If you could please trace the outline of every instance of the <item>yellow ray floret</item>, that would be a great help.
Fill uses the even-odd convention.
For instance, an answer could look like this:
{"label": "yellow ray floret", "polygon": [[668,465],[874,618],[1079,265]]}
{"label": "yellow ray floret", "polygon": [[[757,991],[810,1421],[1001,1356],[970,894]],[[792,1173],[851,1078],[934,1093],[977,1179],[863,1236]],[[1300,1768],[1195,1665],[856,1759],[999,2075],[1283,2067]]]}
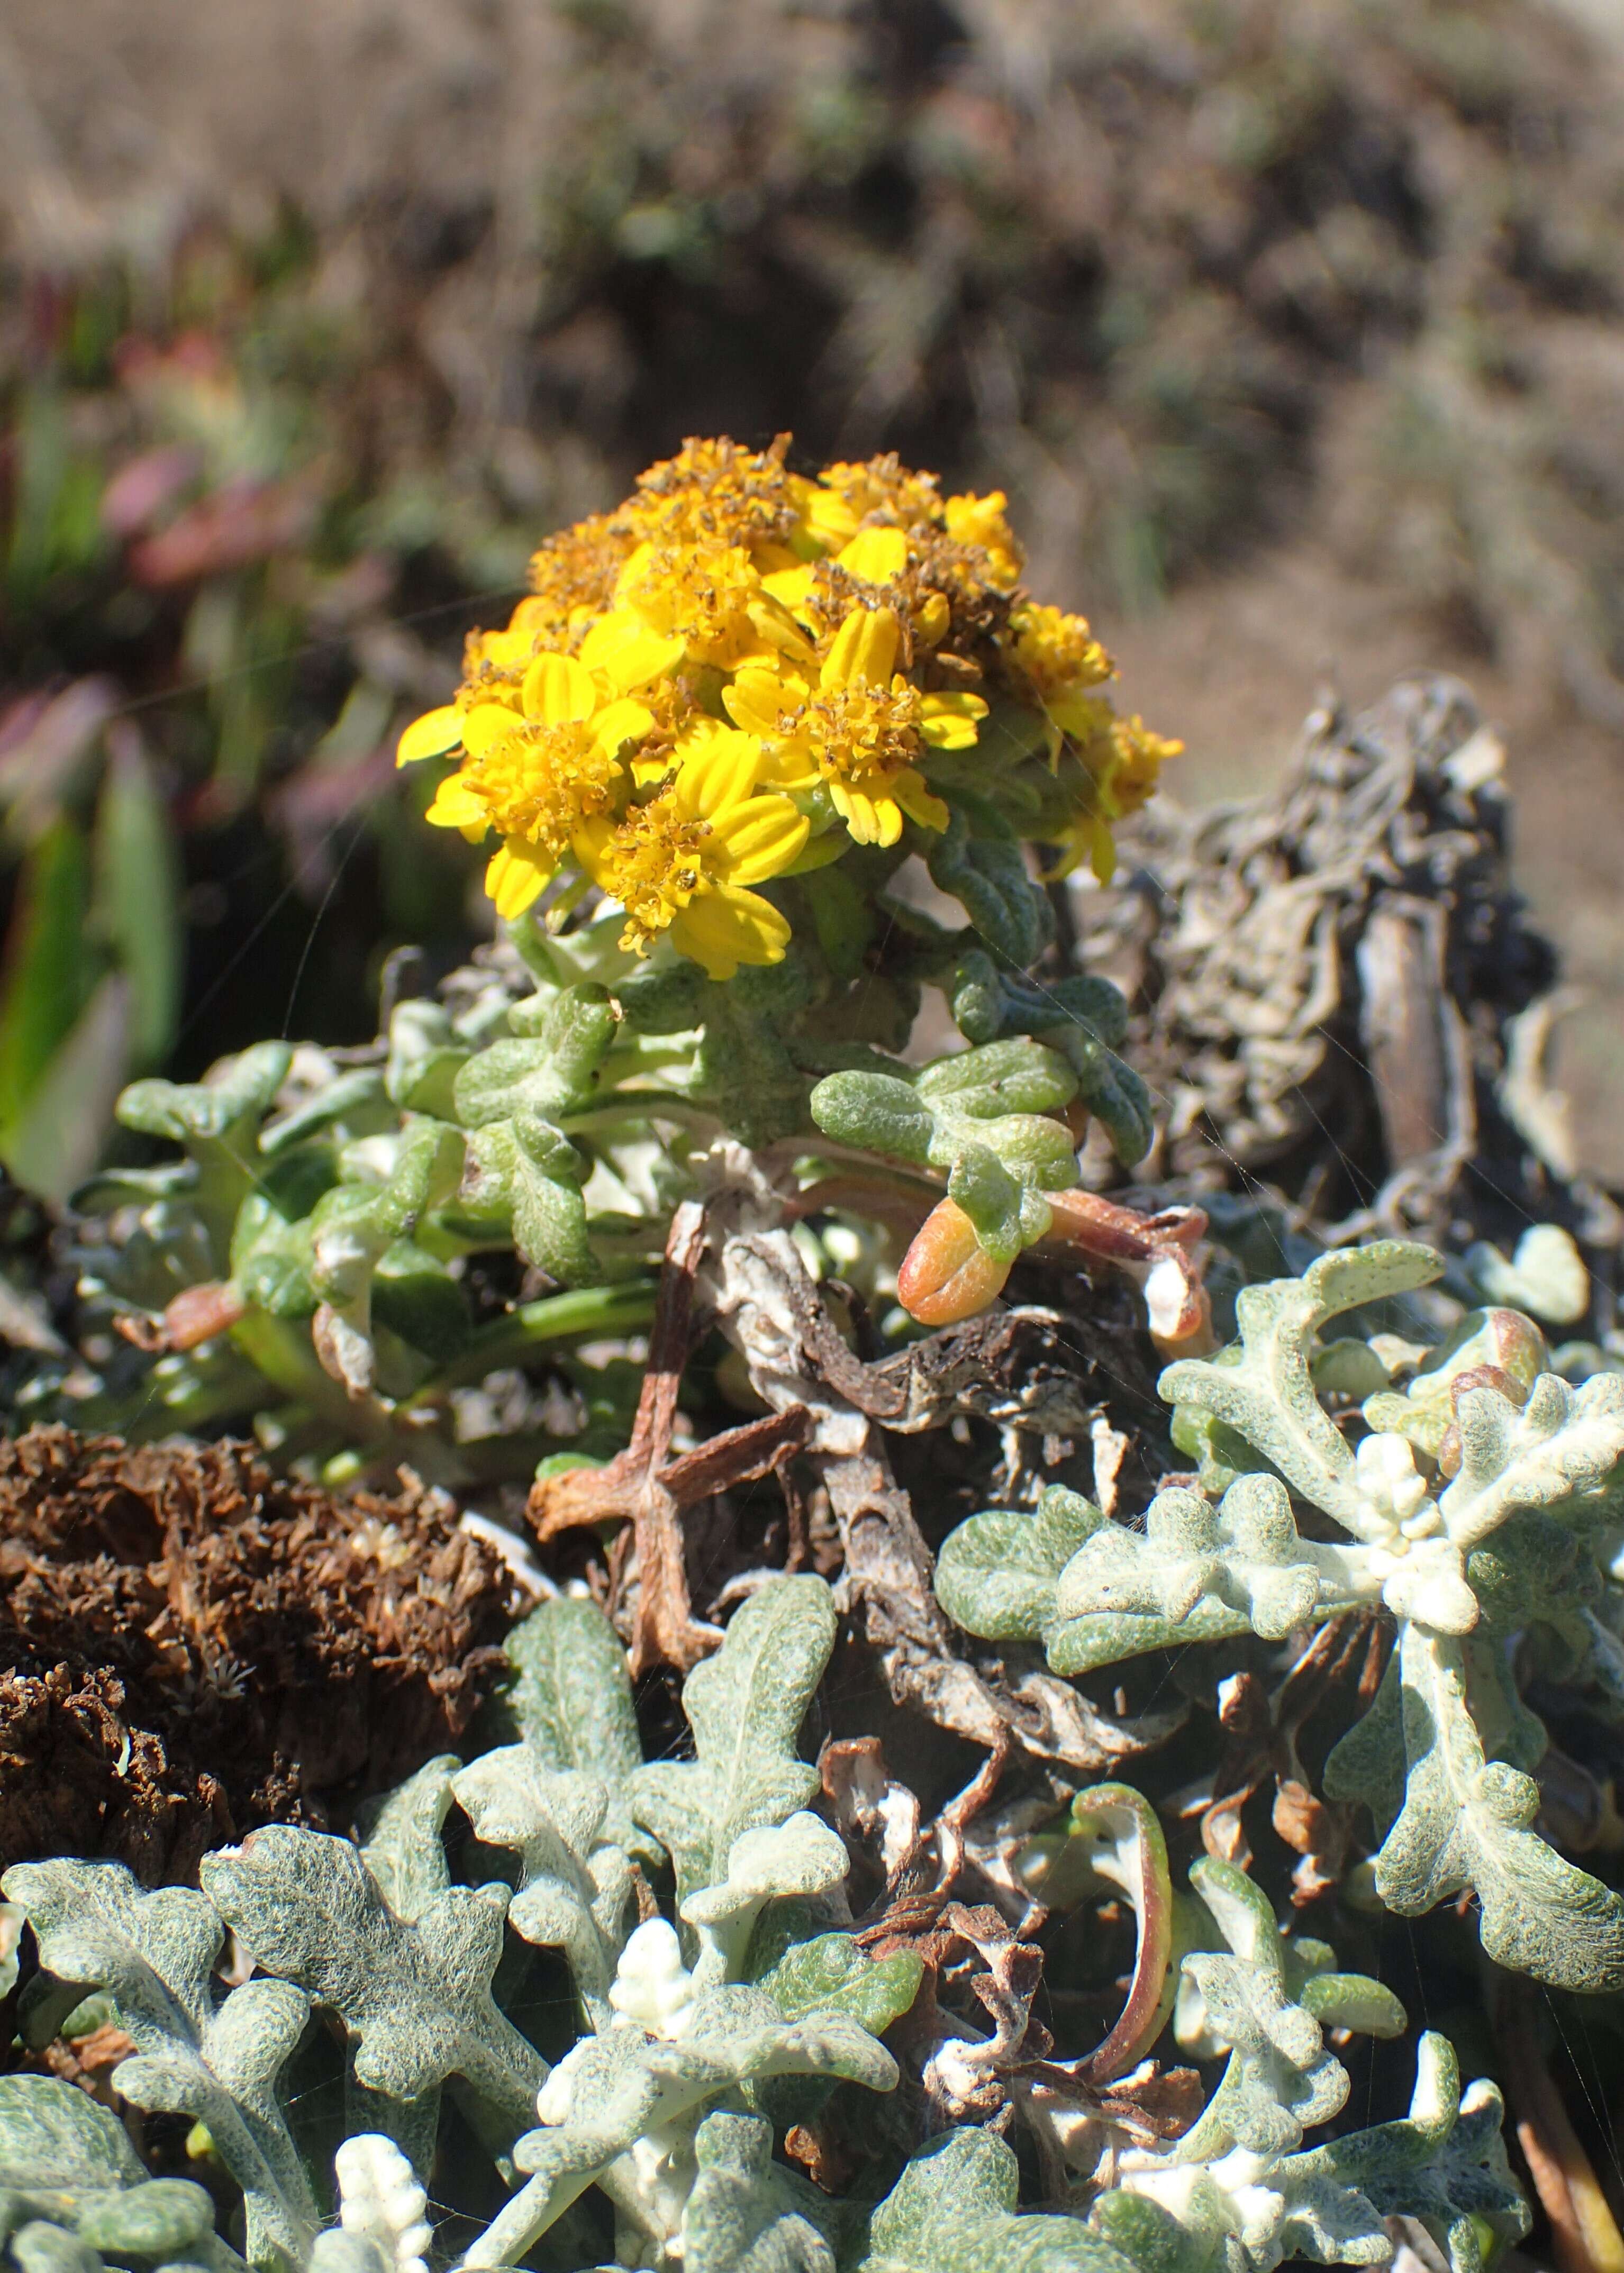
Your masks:
{"label": "yellow ray floret", "polygon": [[626,696],[607,692],[579,659],[545,654],[533,659],[523,677],[520,712],[492,703],[456,714],[464,759],[461,770],[442,781],[426,818],[477,837],[493,828],[504,841],[487,870],[486,888],[504,916],[519,914],[539,893],[569,851],[573,834],[584,820],[610,810],[627,779],[620,754],[624,745],[649,731],[650,709]]}
{"label": "yellow ray floret", "polygon": [[806,844],[809,824],[783,794],[757,792],[763,753],[755,736],[714,727],[679,751],[675,776],[659,794],[615,823],[605,817],[590,820],[576,833],[576,851],[590,875],[627,913],[621,947],[643,955],[663,934],[715,979],[731,978],[741,964],[765,964],[782,960],[791,927],[777,909],[750,887],[783,874],[798,859]]}
{"label": "yellow ray floret", "polygon": [[846,618],[813,681],[785,670],[742,670],[723,698],[734,723],[761,736],[770,751],[774,778],[792,791],[823,785],[855,842],[889,845],[898,843],[906,816],[935,829],[946,828],[950,809],[929,789],[918,764],[930,746],[959,750],[974,745],[987,704],[974,694],[924,694],[894,668],[902,634],[896,610],[857,608]]}

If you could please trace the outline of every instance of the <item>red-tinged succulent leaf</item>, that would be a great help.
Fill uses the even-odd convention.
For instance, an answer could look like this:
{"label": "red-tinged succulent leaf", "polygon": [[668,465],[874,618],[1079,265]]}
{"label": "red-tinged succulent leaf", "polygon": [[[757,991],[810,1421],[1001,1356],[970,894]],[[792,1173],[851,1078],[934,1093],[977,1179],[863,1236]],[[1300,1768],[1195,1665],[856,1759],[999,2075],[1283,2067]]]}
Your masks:
{"label": "red-tinged succulent leaf", "polygon": [[944,1199],[933,1210],[909,1248],[898,1275],[898,1298],[912,1317],[926,1325],[941,1326],[959,1323],[983,1310],[1002,1291],[1011,1264],[999,1262],[983,1249],[971,1219],[953,1199]]}

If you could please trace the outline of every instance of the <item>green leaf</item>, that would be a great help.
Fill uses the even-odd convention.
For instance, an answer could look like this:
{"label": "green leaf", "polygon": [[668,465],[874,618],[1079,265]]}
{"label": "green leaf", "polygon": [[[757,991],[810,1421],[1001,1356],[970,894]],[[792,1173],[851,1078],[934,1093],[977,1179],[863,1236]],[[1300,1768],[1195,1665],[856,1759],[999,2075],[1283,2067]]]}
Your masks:
{"label": "green leaf", "polygon": [[473,1331],[468,1300],[461,1283],[452,1277],[444,1262],[410,1239],[398,1240],[387,1249],[378,1260],[372,1284],[372,1311],[376,1322],[438,1364],[453,1361],[466,1346]]}
{"label": "green leaf", "polygon": [[683,1687],[683,1706],[694,1734],[696,1757],[692,1762],[653,1762],[638,1768],[628,1781],[630,1812],[670,1851],[676,1871],[679,1900],[726,1877],[726,1859],[736,1839],[757,1827],[777,1824],[808,1802],[818,1787],[817,1773],[796,1756],[796,1736],[834,1644],[836,1624],[828,1587],[815,1577],[788,1577],[764,1585],[734,1614],[718,1654],[694,1668]]}
{"label": "green leaf", "polygon": [[590,1243],[587,1212],[580,1190],[587,1164],[558,1129],[538,1119],[490,1122],[477,1129],[469,1140],[469,1159],[477,1178],[473,1195],[477,1205],[494,1205],[510,1215],[514,1241],[523,1258],[567,1287],[594,1284],[603,1276]]}
{"label": "green leaf", "polygon": [[448,1891],[452,1882],[442,1835],[443,1826],[454,1800],[454,1780],[462,1762],[453,1754],[433,1757],[407,1782],[366,1804],[357,1813],[357,1827],[363,1861],[395,1917],[413,1923],[432,1901]]}
{"label": "green leaf", "polygon": [[124,722],[109,731],[109,759],[95,819],[95,925],[131,985],[130,1058],[136,1070],[160,1065],[169,1053],[178,1020],[183,976],[184,931],[178,906],[182,880],[174,829],[139,741]]}
{"label": "green leaf", "polygon": [[410,1000],[396,1005],[391,1016],[384,1086],[389,1099],[402,1110],[430,1114],[445,1120],[455,1119],[455,1084],[473,1054],[470,1046],[456,1037],[448,1014],[439,1005],[429,1001]]}
{"label": "green leaf", "polygon": [[1286,1489],[1273,1475],[1253,1474],[1237,1479],[1216,1506],[1199,1493],[1180,1488],[1162,1491],[1151,1502],[1142,1535],[1117,1524],[1102,1524],[1085,1541],[1059,1579],[1048,1645],[1050,1664],[1058,1671],[1074,1675],[1150,1648],[1220,1639],[1249,1632],[1275,1642],[1354,1598],[1344,1549],[1300,1540]]}
{"label": "green leaf", "polygon": [[1387,1240],[1364,1249],[1331,1251],[1312,1264],[1302,1278],[1247,1287],[1236,1298],[1240,1341],[1213,1360],[1184,1359],[1164,1369],[1157,1387],[1167,1403],[1209,1414],[1235,1430],[1274,1466],[1292,1487],[1359,1538],[1372,1534],[1372,1518],[1355,1477],[1355,1456],[1319,1402],[1308,1362],[1314,1337],[1327,1319],[1363,1304],[1425,1287],[1440,1275],[1442,1260],[1425,1247]]}
{"label": "green leaf", "polygon": [[1480,2079],[1462,2093],[1457,2057],[1447,2039],[1430,2030],[1419,2041],[1416,2087],[1408,2118],[1334,2140],[1315,2151],[1311,2160],[1344,2184],[1356,2187],[1381,2217],[1402,2215],[1418,2218],[1448,2255],[1453,2273],[1481,2273],[1485,2255],[1476,2223],[1482,2220],[1502,2242],[1515,2243],[1528,2234],[1531,2223],[1530,2209],[1510,2173],[1501,2133],[1503,2105],[1496,2085]]}
{"label": "green leaf", "polygon": [[118,1091],[127,1067],[130,984],[123,973],[110,972],[100,982],[84,1011],[34,1086],[19,1115],[0,1136],[0,1154],[16,1182],[42,1198],[59,1205],[94,1167],[110,1132]]}
{"label": "green leaf", "polygon": [[469,2251],[463,2265],[469,2269],[513,2264],[586,2187],[602,2175],[623,2219],[641,2226],[650,2255],[670,2235],[654,2179],[629,2161],[632,2149],[651,2131],[668,2137],[710,2102],[777,2075],[808,2075],[854,2082],[882,2091],[894,2089],[898,2074],[891,2056],[864,2030],[840,2015],[789,2024],[757,1990],[727,1986],[700,1998],[680,2038],[653,2039],[631,2024],[582,2039],[553,2072],[537,2104],[545,2127],[528,2133],[513,2149],[515,2166],[530,2174],[527,2184]]}
{"label": "green leaf", "polygon": [[148,2176],[118,2119],[83,2091],[58,2078],[35,2074],[0,2075],[0,2165],[7,2187],[19,2191],[102,2192],[142,2183]]}
{"label": "green leaf", "polygon": [[1076,1084],[1062,1057],[1022,1036],[939,1059],[921,1069],[915,1081],[916,1093],[933,1109],[985,1121],[1011,1114],[1040,1114],[1061,1110],[1076,1093]]}
{"label": "green leaf", "polygon": [[1018,2216],[1019,2168],[1011,2149],[988,2130],[956,2129],[934,2141],[912,2159],[891,2194],[871,2213],[862,2242],[848,2261],[848,2273],[1130,2273],[1131,2261],[1081,2219],[1062,2216]]}
{"label": "green leaf", "polygon": [[0,978],[0,1144],[5,1144],[51,1060],[73,1028],[91,994],[95,973],[86,935],[89,887],[89,859],[83,835],[72,821],[62,815],[37,839],[23,865]]}
{"label": "green leaf", "polygon": [[727,1855],[726,1874],[712,1884],[690,1893],[679,1905],[681,1920],[698,1932],[701,1951],[695,1969],[695,1989],[706,1989],[740,1976],[757,1920],[767,1903],[778,1898],[816,1896],[844,1882],[849,1862],[844,1841],[818,1818],[799,1810],[777,1825],[765,1825],[746,1831],[733,1842]]}
{"label": "green leaf", "polygon": [[543,1602],[509,1632],[503,1649],[516,1675],[503,1700],[504,1714],[545,1767],[577,1770],[599,1779],[609,1798],[602,1836],[652,1865],[662,1860],[660,1848],[634,1821],[624,1797],[627,1781],[643,1761],[625,1650],[606,1616],[591,1598],[564,1595]]}
{"label": "green leaf", "polygon": [[362,2086],[404,2106],[421,2100],[455,2074],[510,2136],[524,2123],[546,2065],[496,2008],[489,1986],[502,1951],[507,1889],[453,1887],[430,1898],[410,1923],[395,1915],[355,1848],[345,1840],[274,1824],[256,1832],[240,1848],[218,1850],[199,1866],[205,1890],[264,1970],[300,1984],[317,2003],[340,2014],[353,2043],[355,2075]]}
{"label": "green leaf", "polygon": [[218,1062],[201,1084],[178,1084],[156,1078],[132,1084],[120,1100],[118,1119],[125,1126],[148,1135],[169,1138],[195,1152],[207,1147],[236,1144],[244,1153],[251,1149],[259,1121],[268,1111],[292,1064],[293,1045],[272,1040]]}
{"label": "green leaf", "polygon": [[949,1173],[949,1191],[970,1216],[989,1251],[1006,1261],[1049,1229],[1049,1215],[1034,1197],[1041,1189],[1068,1189],[1076,1180],[1072,1139],[1065,1124],[1051,1117],[1075,1092],[1075,1080],[1063,1058],[1021,1037],[957,1054],[924,1068],[911,1084],[898,1074],[852,1070],[828,1075],[812,1091],[809,1109],[817,1125],[836,1140]]}
{"label": "green leaf", "polygon": [[1043,1490],[1034,1511],[992,1511],[973,1516],[950,1534],[940,1552],[934,1582],[937,1597],[950,1618],[966,1632],[986,1639],[1036,1639],[1054,1623],[1059,1576],[1088,1538],[1109,1520],[1089,1501],[1058,1486]]}
{"label": "green leaf", "polygon": [[[1192,1866],[1190,1881],[1229,1945],[1229,1953],[1195,1952],[1184,1957],[1174,2029],[1182,2047],[1201,2059],[1229,2052],[1224,2076],[1198,2122],[1174,2150],[1180,2164],[1217,2160],[1237,2145],[1264,2157],[1291,2152],[1300,2145],[1304,2129],[1330,2119],[1346,2102],[1348,2073],[1324,2044],[1320,2021],[1299,1999],[1310,1966],[1294,1966],[1266,1894],[1237,1867],[1208,1857]],[[1378,2035],[1397,2035],[1404,2026],[1403,2008],[1381,1984],[1364,1977],[1342,1976],[1335,1994],[1320,1990],[1319,1996],[1336,2014],[1331,2025],[1358,2028],[1374,2020]],[[1313,1971],[1331,1958],[1323,1945],[1314,1945]]]}
{"label": "green leaf", "polygon": [[623,1851],[602,1837],[609,1795],[598,1779],[574,1770],[548,1771],[528,1745],[521,1744],[486,1752],[455,1777],[455,1797],[482,1842],[515,1849],[521,1859],[521,1885],[508,1909],[508,1923],[529,1942],[563,1952],[592,2027],[600,2030],[612,2025],[608,1992],[627,1934],[627,1910],[632,1896],[631,1865]]}
{"label": "green leaf", "polygon": [[[1478,1895],[1483,1949],[1497,1962],[1560,1987],[1594,1992],[1624,1987],[1624,1898],[1558,1856],[1530,1827],[1540,1804],[1534,1779],[1505,1762],[1488,1760],[1467,1701],[1464,1650],[1459,1639],[1405,1624],[1399,1643],[1402,1732],[1407,1767],[1404,1802],[1376,1859],[1376,1887],[1384,1903],[1402,1915],[1418,1915],[1470,1886]],[[1335,1781],[1327,1773],[1327,1790],[1345,1791],[1352,1780],[1340,1759]]]}
{"label": "green leaf", "polygon": [[793,1913],[783,1930],[775,1932],[776,1917],[770,1912],[755,1932],[747,1971],[751,1981],[772,1999],[788,2020],[796,2021],[818,2014],[840,2013],[878,2036],[913,2006],[923,1976],[923,1962],[914,1951],[898,1951],[882,1960],[871,1959],[848,1933],[829,1932],[799,1939],[795,1931],[801,1920]]}
{"label": "green leaf", "polygon": [[[1036,959],[1053,935],[1053,916],[1042,890],[1028,876],[1020,848],[1011,836],[973,833],[965,804],[953,804],[947,829],[931,837],[926,849],[927,866],[936,888],[960,902],[972,925],[1004,964],[1019,971]],[[986,808],[978,806],[976,819],[981,827],[995,825]]]}
{"label": "green leaf", "polygon": [[1462,1452],[1460,1469],[1440,1497],[1440,1506],[1448,1536],[1463,1549],[1473,1545],[1513,1516],[1539,1510],[1562,1523],[1598,1524],[1616,1521],[1624,1499],[1624,1377],[1598,1373],[1576,1389],[1552,1372],[1539,1376],[1521,1410],[1500,1391],[1487,1386],[1467,1390],[1455,1399]]}
{"label": "green leaf", "polygon": [[132,2104],[149,2111],[184,2113],[205,2124],[222,2160],[244,2192],[249,2256],[253,2264],[301,2265],[320,2221],[276,2094],[276,2079],[304,2031],[307,1999],[284,1981],[250,1981],[216,2005],[211,1983],[223,1936],[220,1917],[206,1896],[177,1887],[144,1894],[122,1864],[56,1862],[17,1866],[5,1875],[4,1892],[26,1909],[38,1940],[42,1967],[63,1981],[108,1990],[137,2052],[115,2071],[118,2089]]}
{"label": "green leaf", "polygon": [[594,1099],[600,1065],[613,1040],[619,1018],[605,987],[592,981],[565,987],[546,1005],[538,1031],[530,1037],[498,1040],[473,1055],[456,1075],[454,1093],[456,1119],[470,1131],[504,1121],[556,1121],[585,1108]]}
{"label": "green leaf", "polygon": [[834,2253],[815,2217],[827,2222],[833,2206],[808,2184],[772,2161],[772,2127],[759,2117],[718,2111],[705,2119],[695,2135],[697,2175],[682,2216],[680,2261],[686,2273],[835,2273]]}

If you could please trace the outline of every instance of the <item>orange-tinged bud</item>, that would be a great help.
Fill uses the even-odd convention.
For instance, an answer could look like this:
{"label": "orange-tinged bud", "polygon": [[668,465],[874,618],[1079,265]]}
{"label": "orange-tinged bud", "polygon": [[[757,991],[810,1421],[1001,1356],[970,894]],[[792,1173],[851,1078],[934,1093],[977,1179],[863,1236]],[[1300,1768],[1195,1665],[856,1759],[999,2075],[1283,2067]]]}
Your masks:
{"label": "orange-tinged bud", "polygon": [[906,1309],[919,1322],[933,1327],[960,1323],[984,1309],[998,1295],[1008,1279],[1011,1264],[998,1262],[982,1248],[969,1216],[951,1198],[943,1200],[932,1212],[914,1239],[898,1274],[898,1296]]}

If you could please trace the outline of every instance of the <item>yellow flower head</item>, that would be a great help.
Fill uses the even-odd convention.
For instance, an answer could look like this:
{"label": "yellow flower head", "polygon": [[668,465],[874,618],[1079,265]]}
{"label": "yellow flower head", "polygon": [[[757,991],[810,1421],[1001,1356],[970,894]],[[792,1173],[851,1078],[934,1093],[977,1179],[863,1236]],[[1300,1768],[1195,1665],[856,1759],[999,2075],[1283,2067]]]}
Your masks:
{"label": "yellow flower head", "polygon": [[772,649],[763,626],[777,623],[785,611],[764,592],[760,574],[744,547],[721,544],[700,545],[663,543],[641,544],[628,560],[616,585],[616,607],[635,618],[650,633],[670,642],[671,656],[729,671]]}
{"label": "yellow flower head", "polygon": [[[908,470],[892,455],[830,464],[811,478],[789,471],[786,436],[763,452],[695,438],[641,476],[633,498],[547,539],[531,560],[530,589],[505,626],[470,636],[455,694],[405,729],[398,760],[452,759],[429,811],[435,824],[501,839],[485,881],[503,916],[520,914],[560,869],[609,893],[626,908],[625,944],[640,953],[662,936],[717,975],[783,955],[786,925],[753,885],[842,857],[850,845],[899,846],[906,823],[938,831],[977,797],[1105,874],[1112,859],[1111,825],[1153,793],[1161,765],[1180,746],[1117,715],[1105,686],[1115,668],[1084,619],[1029,599],[1003,491],[944,497],[935,476]],[[1000,731],[978,732],[995,702]]]}
{"label": "yellow flower head", "polygon": [[597,515],[549,537],[532,557],[530,566],[530,595],[515,608],[510,629],[533,631],[539,645],[567,649],[598,612],[607,606],[619,566],[632,545],[630,535],[621,532],[610,516]]}
{"label": "yellow flower head", "polygon": [[673,780],[647,804],[633,808],[618,824],[594,819],[579,830],[576,847],[591,878],[627,911],[622,948],[643,955],[664,934],[716,979],[730,978],[741,964],[769,964],[782,960],[791,929],[779,911],[749,887],[783,874],[800,858],[809,826],[786,796],[756,793],[763,754],[756,738],[740,731],[713,728],[680,753]]}
{"label": "yellow flower head", "polygon": [[806,518],[812,534],[830,550],[838,549],[870,518],[909,530],[943,526],[944,509],[936,476],[903,469],[894,453],[862,463],[838,461],[823,469],[806,502]]}
{"label": "yellow flower head", "polygon": [[983,554],[988,581],[1000,593],[1014,589],[1024,565],[1024,551],[1006,521],[1007,495],[1000,491],[983,496],[966,494],[948,498],[944,511],[947,536],[955,544]]}
{"label": "yellow flower head", "polygon": [[1160,736],[1147,728],[1138,714],[1128,720],[1107,715],[1094,736],[1079,754],[1090,783],[1090,792],[1062,840],[1061,856],[1050,874],[1064,876],[1086,858],[1099,881],[1109,883],[1115,872],[1117,859],[1110,823],[1142,807],[1155,789],[1162,763],[1182,754],[1183,741]]}
{"label": "yellow flower head", "polygon": [[1007,650],[1017,671],[1023,675],[1039,701],[1045,705],[1065,699],[1103,683],[1115,675],[1116,664],[1095,638],[1086,618],[1029,601],[1011,611]]}
{"label": "yellow flower head", "polygon": [[790,542],[804,516],[804,500],[811,484],[786,471],[784,462],[790,439],[786,433],[763,453],[747,452],[727,439],[688,439],[677,456],[657,464],[639,477],[636,495],[621,512],[624,523],[637,538],[665,545],[741,547],[751,552],[758,566],[775,567],[788,564]]}
{"label": "yellow flower head", "polygon": [[855,842],[889,845],[899,840],[905,815],[935,829],[946,828],[950,810],[929,789],[918,767],[928,745],[957,749],[972,746],[987,704],[973,694],[925,694],[895,668],[902,628],[895,609],[858,607],[844,619],[812,685],[797,674],[764,671],[741,671],[723,699],[735,722],[763,737],[772,754],[776,778],[792,791],[822,784]]}
{"label": "yellow flower head", "polygon": [[460,771],[442,780],[426,818],[477,838],[493,828],[504,839],[487,872],[487,888],[503,915],[519,914],[538,896],[568,854],[574,833],[586,819],[609,811],[626,779],[619,751],[647,731],[651,720],[647,708],[625,697],[607,695],[580,661],[554,654],[535,657],[523,676],[521,710],[488,703],[458,715],[464,760]]}

